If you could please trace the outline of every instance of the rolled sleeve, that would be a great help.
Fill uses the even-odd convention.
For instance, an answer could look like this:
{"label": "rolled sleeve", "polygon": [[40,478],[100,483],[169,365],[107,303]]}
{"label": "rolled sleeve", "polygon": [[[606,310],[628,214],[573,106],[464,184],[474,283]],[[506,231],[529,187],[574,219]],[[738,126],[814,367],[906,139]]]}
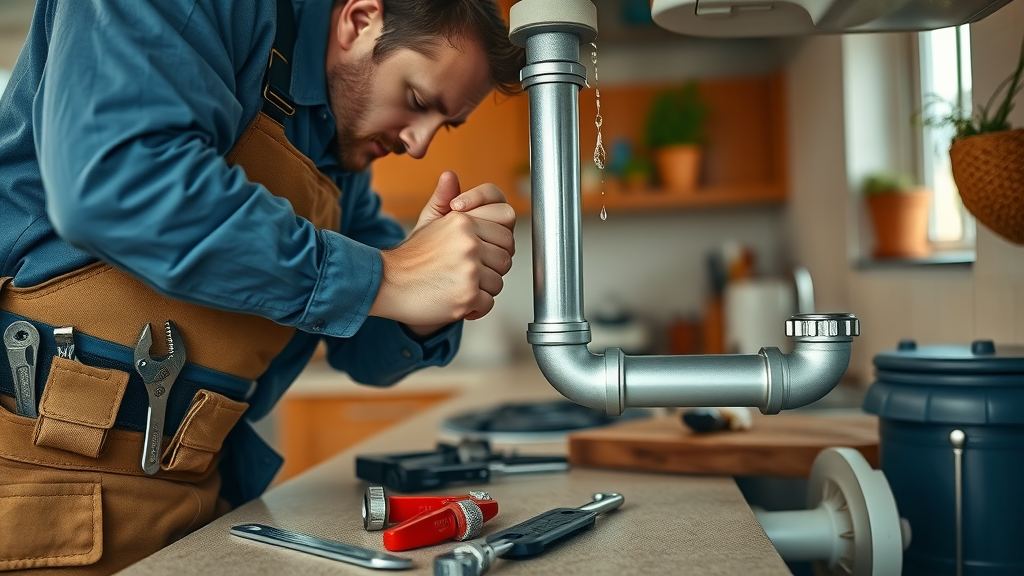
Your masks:
{"label": "rolled sleeve", "polygon": [[379,249],[358,242],[333,231],[320,230],[317,241],[322,245],[323,256],[319,272],[319,276],[308,304],[297,326],[300,330],[332,337],[347,338],[356,334],[367,319],[370,308],[377,294],[382,279],[383,263]]}

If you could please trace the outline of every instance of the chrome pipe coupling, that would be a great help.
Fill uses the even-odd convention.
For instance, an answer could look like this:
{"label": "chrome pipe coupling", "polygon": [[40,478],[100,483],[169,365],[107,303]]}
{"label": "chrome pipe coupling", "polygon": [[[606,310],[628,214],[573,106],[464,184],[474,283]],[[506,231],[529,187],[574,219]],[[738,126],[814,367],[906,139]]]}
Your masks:
{"label": "chrome pipe coupling", "polygon": [[535,85],[546,83],[571,83],[583,88],[586,84],[586,68],[577,62],[557,61],[546,61],[527,65],[521,70],[520,77],[524,91]]}
{"label": "chrome pipe coupling", "polygon": [[789,365],[783,353],[777,347],[767,347],[761,349],[759,353],[765,361],[766,373],[765,399],[762,410],[762,414],[771,415],[780,413],[787,400],[790,377],[789,372]]}
{"label": "chrome pipe coupling", "polygon": [[860,330],[860,323],[858,318],[852,314],[846,313],[836,313],[834,314],[798,314],[791,317],[785,324],[787,337],[791,337],[797,342],[852,342],[854,336],[859,336]]}
{"label": "chrome pipe coupling", "polygon": [[527,341],[532,345],[559,345],[588,344],[592,341],[589,321],[581,322],[543,323],[528,323]]}

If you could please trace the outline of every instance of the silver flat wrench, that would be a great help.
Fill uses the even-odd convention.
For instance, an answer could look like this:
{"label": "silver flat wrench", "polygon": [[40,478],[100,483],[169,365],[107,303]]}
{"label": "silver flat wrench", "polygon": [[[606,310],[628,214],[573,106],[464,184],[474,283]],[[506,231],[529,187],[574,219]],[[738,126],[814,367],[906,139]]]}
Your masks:
{"label": "silver flat wrench", "polygon": [[142,468],[149,475],[155,474],[160,469],[161,448],[167,401],[171,387],[186,362],[185,348],[179,332],[171,321],[167,320],[164,324],[169,355],[161,359],[155,359],[149,355],[152,344],[151,326],[147,324],[142,328],[134,352],[134,364],[137,371],[142,377],[147,391],[149,404],[142,456]]}
{"label": "silver flat wrench", "polygon": [[229,530],[232,535],[321,557],[373,569],[388,570],[400,570],[410,568],[414,565],[411,559],[364,548],[331,540],[323,539],[306,534],[260,524],[243,524],[234,526]]}
{"label": "silver flat wrench", "polygon": [[523,558],[538,555],[554,544],[594,526],[597,515],[621,507],[625,498],[619,493],[596,493],[591,502],[578,508],[557,508],[543,513],[514,526],[481,539],[466,542],[454,548],[451,552],[437,556],[434,562],[434,576],[481,576],[488,570],[498,557]]}
{"label": "silver flat wrench", "polygon": [[4,334],[4,344],[6,348],[13,380],[16,402],[16,410],[19,415],[34,418],[38,416],[35,399],[36,395],[36,365],[40,339],[38,331],[31,323],[24,321],[17,321],[9,325]]}

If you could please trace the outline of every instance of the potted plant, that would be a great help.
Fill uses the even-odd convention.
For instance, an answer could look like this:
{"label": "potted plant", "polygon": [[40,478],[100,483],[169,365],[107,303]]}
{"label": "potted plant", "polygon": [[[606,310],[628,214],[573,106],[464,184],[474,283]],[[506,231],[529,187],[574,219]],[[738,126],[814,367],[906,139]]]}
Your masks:
{"label": "potted plant", "polygon": [[[1013,129],[1007,119],[1014,105],[1014,98],[1024,87],[1024,39],[1015,70],[996,90],[984,107],[979,106],[975,113],[954,106],[948,115],[925,122],[931,125],[952,125],[955,131],[950,150],[952,174],[965,207],[982,223],[1011,242],[1024,245],[1024,129]],[[1005,88],[1005,95],[994,110],[992,106]]]}
{"label": "potted plant", "polygon": [[696,81],[691,81],[659,92],[652,102],[647,118],[645,134],[647,146],[653,157],[659,178],[665,188],[678,192],[690,192],[697,188],[702,157],[702,148],[705,142],[704,130],[709,108],[706,102],[702,99]]}
{"label": "potted plant", "polygon": [[928,242],[928,219],[931,194],[927,189],[914,185],[912,179],[905,175],[896,175],[888,173],[878,173],[867,176],[863,184],[862,193],[865,198],[873,227],[875,240],[873,258],[920,258],[930,254],[930,246]]}

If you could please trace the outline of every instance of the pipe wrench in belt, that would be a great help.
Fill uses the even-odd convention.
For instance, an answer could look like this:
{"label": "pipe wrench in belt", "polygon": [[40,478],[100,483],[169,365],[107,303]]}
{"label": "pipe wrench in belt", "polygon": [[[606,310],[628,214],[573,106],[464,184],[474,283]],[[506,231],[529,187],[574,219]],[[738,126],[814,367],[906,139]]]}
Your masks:
{"label": "pipe wrench in belt", "polygon": [[147,323],[141,331],[134,352],[134,366],[143,379],[147,391],[149,404],[142,457],[142,469],[151,476],[160,470],[161,447],[167,402],[171,387],[185,364],[186,356],[181,336],[173,323],[168,319],[165,323],[166,338],[169,355],[161,359],[154,359],[150,354],[152,339],[151,326]]}

